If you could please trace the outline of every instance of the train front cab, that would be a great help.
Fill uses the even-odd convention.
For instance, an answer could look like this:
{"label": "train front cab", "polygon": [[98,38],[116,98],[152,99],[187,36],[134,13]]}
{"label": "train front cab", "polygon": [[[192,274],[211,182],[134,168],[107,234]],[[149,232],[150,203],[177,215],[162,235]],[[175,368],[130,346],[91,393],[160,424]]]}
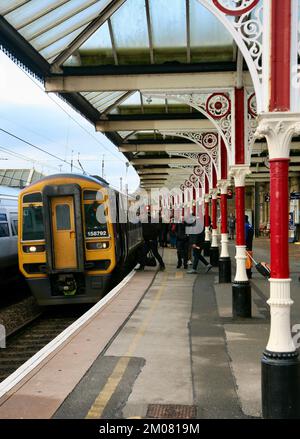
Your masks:
{"label": "train front cab", "polygon": [[[112,272],[116,264],[115,257],[114,234],[113,225],[110,220],[109,204],[107,202],[107,189],[97,187],[82,187],[76,183],[64,184],[47,184],[38,192],[33,188],[31,193],[24,193],[21,198],[20,210],[23,216],[21,223],[19,250],[20,269],[26,278],[33,294],[41,305],[73,303],[93,303],[99,300],[104,294]],[[106,215],[106,220],[99,222],[99,208],[102,219]]]}

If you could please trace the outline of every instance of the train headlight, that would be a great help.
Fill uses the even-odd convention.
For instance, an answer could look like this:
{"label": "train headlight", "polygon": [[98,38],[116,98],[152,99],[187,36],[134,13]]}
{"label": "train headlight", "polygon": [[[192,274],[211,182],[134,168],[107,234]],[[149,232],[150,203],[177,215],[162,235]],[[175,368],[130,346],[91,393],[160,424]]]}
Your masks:
{"label": "train headlight", "polygon": [[102,242],[87,242],[86,246],[88,250],[98,250],[107,249],[109,246],[109,242],[105,242],[101,241]]}
{"label": "train headlight", "polygon": [[31,253],[44,252],[45,250],[45,245],[38,245],[34,246],[24,245],[23,247],[23,251],[26,253]]}

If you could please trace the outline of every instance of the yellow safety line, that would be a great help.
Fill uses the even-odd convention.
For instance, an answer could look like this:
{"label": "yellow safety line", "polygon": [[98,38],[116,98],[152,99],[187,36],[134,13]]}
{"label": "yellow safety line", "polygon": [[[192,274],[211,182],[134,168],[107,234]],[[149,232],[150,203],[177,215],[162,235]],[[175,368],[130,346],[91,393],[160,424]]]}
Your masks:
{"label": "yellow safety line", "polygon": [[144,335],[149,325],[153,315],[154,314],[162,295],[166,287],[167,273],[164,272],[161,285],[154,297],[153,302],[144,320],[130,344],[128,349],[124,356],[119,359],[107,382],[95,400],[87,414],[85,419],[100,419],[107,404],[111,398],[122,378],[125,372],[129,362],[135,351],[140,340]]}

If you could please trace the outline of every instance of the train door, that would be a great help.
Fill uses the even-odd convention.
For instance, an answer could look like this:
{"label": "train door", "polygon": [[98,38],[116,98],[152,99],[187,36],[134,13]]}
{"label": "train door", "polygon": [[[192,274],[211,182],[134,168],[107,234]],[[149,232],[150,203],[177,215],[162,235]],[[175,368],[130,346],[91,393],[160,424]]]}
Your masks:
{"label": "train door", "polygon": [[52,226],[53,254],[53,264],[55,269],[71,269],[77,268],[76,236],[75,227],[74,200],[73,196],[65,196],[61,197],[51,197]]}

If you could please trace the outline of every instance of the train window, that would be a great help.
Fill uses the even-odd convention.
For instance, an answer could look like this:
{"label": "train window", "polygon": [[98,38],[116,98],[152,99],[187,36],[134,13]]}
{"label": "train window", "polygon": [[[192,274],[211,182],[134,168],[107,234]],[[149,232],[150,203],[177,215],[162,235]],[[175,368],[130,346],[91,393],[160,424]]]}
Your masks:
{"label": "train window", "polygon": [[103,201],[104,199],[103,194],[99,189],[98,191],[92,190],[85,190],[83,195],[83,199],[85,200],[96,201]]}
{"label": "train window", "polygon": [[40,202],[42,201],[42,194],[38,192],[36,193],[28,194],[23,196],[23,203],[27,203]]}
{"label": "train window", "polygon": [[13,220],[12,219],[11,224],[12,233],[14,236],[18,234],[18,220]]}
{"label": "train window", "polygon": [[60,204],[56,206],[56,220],[57,230],[69,230],[71,229],[70,210],[70,206],[67,204]]}
{"label": "train window", "polygon": [[108,234],[105,211],[104,205],[96,203],[91,204],[84,204],[85,214],[85,223],[86,237],[104,237],[108,236]]}
{"label": "train window", "polygon": [[0,238],[2,237],[6,237],[10,236],[9,232],[8,223],[0,223]]}
{"label": "train window", "polygon": [[2,213],[0,215],[0,221],[7,221],[7,215]]}
{"label": "train window", "polygon": [[96,200],[97,195],[97,191],[91,190],[85,190],[83,195],[83,199],[86,200]]}
{"label": "train window", "polygon": [[29,240],[39,240],[44,239],[44,233],[43,210],[43,206],[30,206],[23,208],[23,234],[22,238],[24,241]]}

